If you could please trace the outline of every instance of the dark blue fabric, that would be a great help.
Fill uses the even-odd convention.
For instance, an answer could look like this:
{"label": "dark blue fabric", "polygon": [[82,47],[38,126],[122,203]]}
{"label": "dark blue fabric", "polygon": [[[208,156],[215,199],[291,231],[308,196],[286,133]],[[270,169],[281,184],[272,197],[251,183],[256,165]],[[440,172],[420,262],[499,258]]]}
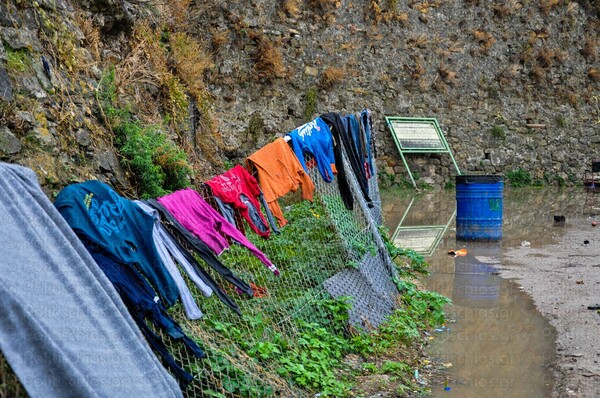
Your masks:
{"label": "dark blue fabric", "polygon": [[333,149],[333,140],[331,132],[326,123],[321,118],[317,118],[312,121],[301,126],[286,135],[291,138],[292,148],[298,159],[306,172],[308,172],[307,166],[305,162],[304,155],[309,154],[314,157],[319,171],[323,179],[327,182],[331,182],[333,178],[333,172],[330,164],[335,164],[335,159]]}
{"label": "dark blue fabric", "polygon": [[120,196],[107,185],[98,181],[89,181],[71,185],[63,189],[58,195],[54,204],[58,210],[77,235],[93,243],[112,255],[121,262],[131,267],[135,266],[140,268],[144,275],[152,284],[167,307],[172,306],[177,300],[179,292],[176,285],[161,261],[153,240],[153,232],[154,220],[133,202]]}
{"label": "dark blue fabric", "polygon": [[[372,178],[374,173],[373,160],[374,154],[371,149],[372,143],[372,122],[371,113],[367,108],[361,112],[360,117],[360,123],[362,127],[365,136],[366,146],[366,155],[367,159],[371,176]],[[372,148],[375,148],[374,144]]]}
{"label": "dark blue fabric", "polygon": [[347,128],[350,134],[352,145],[352,150],[356,153],[359,160],[362,161],[366,158],[361,143],[361,131],[359,121],[353,113],[349,115],[345,116],[347,123]]}
{"label": "dark blue fabric", "polygon": [[279,234],[282,232],[278,229],[277,224],[265,198],[263,193],[261,193],[258,198],[264,210],[272,230],[274,233]]}
{"label": "dark blue fabric", "polygon": [[361,158],[355,147],[350,125],[351,121],[348,117],[343,117],[336,113],[328,113],[320,116],[329,126],[334,139],[334,151],[336,168],[338,173],[338,185],[341,196],[347,209],[352,210],[354,202],[347,178],[347,171],[345,170],[342,153],[342,146],[344,147],[353,172],[359,184],[363,196],[369,207],[374,206],[370,197],[369,198],[368,182],[365,171],[364,164],[364,158]]}
{"label": "dark blue fabric", "polygon": [[187,372],[175,361],[166,348],[160,337],[153,332],[146,323],[146,319],[150,320],[156,327],[164,331],[172,338],[183,343],[196,357],[201,358],[205,357],[204,353],[196,343],[186,336],[179,325],[168,315],[167,310],[157,299],[152,288],[142,275],[133,268],[123,264],[106,254],[101,252],[100,248],[84,240],[84,244],[96,262],[114,286],[150,345],[160,356],[163,362],[176,377],[183,388],[193,380],[193,376]]}
{"label": "dark blue fabric", "polygon": [[[240,279],[229,269],[223,264],[209,247],[196,236],[185,228],[170,212],[156,200],[150,199],[144,202],[160,212],[162,224],[177,238],[175,241],[183,242],[202,258],[208,265],[224,277],[228,281],[245,293],[250,297],[253,297],[254,292],[248,284]],[[211,287],[220,300],[236,312],[241,315],[238,305],[228,296],[223,291],[209,274],[200,267],[187,250],[183,250],[184,254],[192,264],[196,264],[196,268],[207,285]]]}
{"label": "dark blue fabric", "polygon": [[248,208],[248,213],[251,220],[258,230],[264,233],[264,232],[269,231],[269,226],[265,223],[261,217],[260,212],[248,198],[245,194],[240,194],[240,199],[243,204]]}

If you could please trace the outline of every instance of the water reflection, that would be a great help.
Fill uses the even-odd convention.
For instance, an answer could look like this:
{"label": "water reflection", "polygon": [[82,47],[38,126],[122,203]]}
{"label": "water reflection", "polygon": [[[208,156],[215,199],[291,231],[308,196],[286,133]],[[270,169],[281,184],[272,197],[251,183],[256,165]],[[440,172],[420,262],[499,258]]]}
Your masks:
{"label": "water reflection", "polygon": [[[503,240],[496,242],[469,242],[456,240],[454,214],[456,204],[453,191],[422,195],[415,198],[382,195],[386,224],[393,233],[399,226],[442,225],[452,218],[445,233],[437,243],[437,248],[427,255],[426,259],[430,264],[431,275],[425,280],[427,288],[451,297],[454,303],[448,314],[456,322],[447,324],[445,329],[435,334],[430,350],[432,356],[448,366],[447,374],[449,391],[445,391],[443,385],[432,386],[433,397],[546,397],[551,395],[552,374],[548,366],[553,362],[555,353],[555,331],[535,309],[532,300],[519,289],[518,285],[497,275],[497,271],[502,267],[502,249],[519,246],[526,240],[535,248],[552,243],[565,232],[554,221],[554,215],[565,215],[567,225],[571,217],[583,215],[590,210],[585,203],[585,193],[580,190],[532,189],[508,190],[504,191]],[[467,248],[467,255],[463,257],[449,257],[447,250]]]}
{"label": "water reflection", "polygon": [[424,256],[429,256],[433,254],[442,238],[453,220],[456,213],[454,211],[444,224],[434,225],[404,225],[410,213],[415,200],[414,196],[410,202],[392,235],[392,241],[395,245],[410,248]]}
{"label": "water reflection", "polygon": [[464,246],[467,250],[467,256],[457,257],[454,260],[454,277],[452,297],[453,303],[456,305],[479,308],[491,308],[497,306],[499,302],[500,292],[500,278],[495,274],[501,262],[501,243],[497,242],[465,242]]}

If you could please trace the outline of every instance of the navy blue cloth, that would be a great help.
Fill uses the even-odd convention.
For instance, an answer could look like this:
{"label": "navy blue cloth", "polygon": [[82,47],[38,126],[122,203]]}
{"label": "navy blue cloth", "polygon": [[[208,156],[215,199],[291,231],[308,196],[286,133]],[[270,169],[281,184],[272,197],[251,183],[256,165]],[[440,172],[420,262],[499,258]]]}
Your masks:
{"label": "navy blue cloth", "polygon": [[342,156],[342,144],[346,151],[352,170],[357,180],[363,196],[369,207],[373,207],[372,199],[369,196],[368,181],[364,165],[364,158],[363,151],[358,151],[357,146],[353,137],[352,128],[354,126],[360,130],[357,119],[352,114],[347,117],[342,117],[336,113],[329,113],[320,116],[329,126],[334,139],[334,151],[336,168],[338,173],[338,187],[346,208],[351,210],[353,207],[353,198],[347,180],[346,171],[344,167]]}
{"label": "navy blue cloth", "polygon": [[374,171],[373,162],[373,158],[376,156],[372,126],[372,121],[371,114],[370,110],[366,109],[360,113],[360,124],[363,131],[366,143],[366,151],[365,155],[367,158],[367,160],[371,177],[373,177]]}
{"label": "navy blue cloth", "polygon": [[86,242],[84,237],[83,243],[86,247],[98,265],[112,283],[124,302],[133,318],[150,345],[160,357],[167,368],[175,375],[181,386],[185,387],[193,380],[193,376],[184,370],[174,359],[168,351],[160,337],[155,334],[146,323],[146,319],[150,320],[156,328],[163,330],[173,339],[182,343],[198,358],[204,358],[205,354],[195,342],[185,335],[180,326],[168,315],[167,310],[160,302],[153,289],[140,273],[132,267],[121,263],[90,242]]}
{"label": "navy blue cloth", "polygon": [[307,166],[305,162],[304,155],[309,154],[313,156],[317,164],[318,169],[323,179],[327,182],[331,182],[334,176],[331,166],[335,161],[333,146],[333,138],[330,130],[327,124],[321,118],[317,118],[312,121],[301,126],[287,134],[291,139],[292,148],[296,156],[306,172],[308,172]]}
{"label": "navy blue cloth", "polygon": [[[224,265],[207,245],[177,221],[169,211],[157,201],[150,198],[144,202],[160,212],[162,224],[176,237],[175,241],[183,242],[202,258],[208,265],[224,277],[224,278],[249,296],[253,297],[254,292],[248,284],[240,279],[229,269]],[[206,284],[211,287],[220,300],[236,312],[241,315],[238,305],[228,296],[223,291],[209,274],[204,270],[200,266],[190,254],[187,250],[182,251],[196,267]]]}
{"label": "navy blue cloth", "polygon": [[177,287],[172,278],[162,263],[153,240],[153,230],[154,222],[153,217],[144,212],[141,208],[131,201],[120,196],[106,184],[98,181],[89,181],[71,185],[63,189],[58,195],[54,204],[58,210],[77,235],[93,243],[112,255],[121,262],[131,267],[139,267],[145,276],[152,284],[167,307],[172,306],[177,300],[179,293]]}

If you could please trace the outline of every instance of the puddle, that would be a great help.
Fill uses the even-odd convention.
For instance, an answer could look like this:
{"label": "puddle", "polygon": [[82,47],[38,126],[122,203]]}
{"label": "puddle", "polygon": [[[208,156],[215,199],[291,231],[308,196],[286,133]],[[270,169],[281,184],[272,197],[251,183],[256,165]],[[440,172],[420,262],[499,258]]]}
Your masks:
{"label": "puddle", "polygon": [[[448,317],[453,320],[434,333],[429,352],[436,361],[446,365],[447,369],[443,372],[446,382],[431,386],[433,397],[489,398],[498,397],[547,397],[551,395],[554,380],[549,366],[555,359],[555,331],[534,307],[532,299],[522,291],[516,283],[496,275],[502,267],[502,250],[525,244],[536,248],[553,243],[564,233],[564,224],[568,224],[570,218],[584,214],[585,194],[571,190],[541,189],[504,190],[503,239],[498,242],[477,242],[455,241],[455,202],[454,191],[422,195],[415,197],[382,196],[386,224],[392,233],[423,253],[430,266],[431,275],[424,281],[428,289],[439,292],[452,299],[454,304],[448,311]],[[446,252],[456,249],[467,248],[467,256],[451,257]],[[565,216],[565,223],[554,223],[554,215]]]}

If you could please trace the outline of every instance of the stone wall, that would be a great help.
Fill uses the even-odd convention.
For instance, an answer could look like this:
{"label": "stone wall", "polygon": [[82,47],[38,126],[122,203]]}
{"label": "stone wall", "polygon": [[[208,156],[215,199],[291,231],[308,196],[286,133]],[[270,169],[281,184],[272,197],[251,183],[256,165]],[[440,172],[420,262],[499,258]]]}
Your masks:
{"label": "stone wall", "polygon": [[[34,167],[48,191],[88,178],[101,178],[127,189],[132,176],[122,169],[111,131],[102,124],[102,112],[93,93],[105,69],[126,59],[131,49],[132,29],[143,20],[160,31],[159,16],[166,4],[184,4],[185,24],[174,27],[195,37],[211,52],[213,66],[205,75],[209,96],[202,112],[209,112],[218,139],[207,150],[225,162],[218,165],[203,153],[195,153],[196,165],[207,176],[243,159],[265,144],[319,114],[332,111],[347,113],[369,107],[373,112],[381,172],[396,182],[408,178],[384,120],[384,116],[437,117],[463,173],[505,173],[521,168],[537,179],[577,182],[600,148],[600,57],[598,53],[600,4],[590,1],[373,0],[193,1],[173,2],[94,0],[39,0],[30,6],[21,1],[0,3],[0,116],[0,159]],[[410,155],[409,160],[421,183],[443,186],[455,172],[448,155]],[[20,71],[14,57],[24,50],[28,58],[26,68]],[[146,84],[148,99],[160,96],[160,90]],[[52,70],[46,71],[43,56]]]}
{"label": "stone wall", "polygon": [[[258,146],[306,121],[307,96],[317,93],[316,109],[311,116],[330,111],[353,112],[368,106],[375,114],[381,170],[405,179],[406,174],[384,120],[385,115],[438,118],[462,171],[478,173],[503,173],[522,168],[536,178],[578,180],[592,157],[597,156],[600,138],[598,31],[598,6],[592,10],[590,3],[535,1],[524,2],[458,1],[338,1],[284,2],[278,7],[268,1],[255,1],[251,6],[239,1],[202,10],[202,14],[210,17],[212,31],[227,35],[227,41],[215,55],[217,70],[211,86],[216,98],[215,107],[227,144],[238,149],[228,154],[236,160],[246,155],[238,133],[247,130],[250,115],[264,119],[264,134],[255,142]],[[454,171],[448,155],[412,156],[411,168],[419,174],[422,182],[443,185]],[[282,53],[282,77],[262,78],[253,61],[260,57],[260,43],[267,39]],[[328,78],[332,71],[339,73],[339,80]]]}

